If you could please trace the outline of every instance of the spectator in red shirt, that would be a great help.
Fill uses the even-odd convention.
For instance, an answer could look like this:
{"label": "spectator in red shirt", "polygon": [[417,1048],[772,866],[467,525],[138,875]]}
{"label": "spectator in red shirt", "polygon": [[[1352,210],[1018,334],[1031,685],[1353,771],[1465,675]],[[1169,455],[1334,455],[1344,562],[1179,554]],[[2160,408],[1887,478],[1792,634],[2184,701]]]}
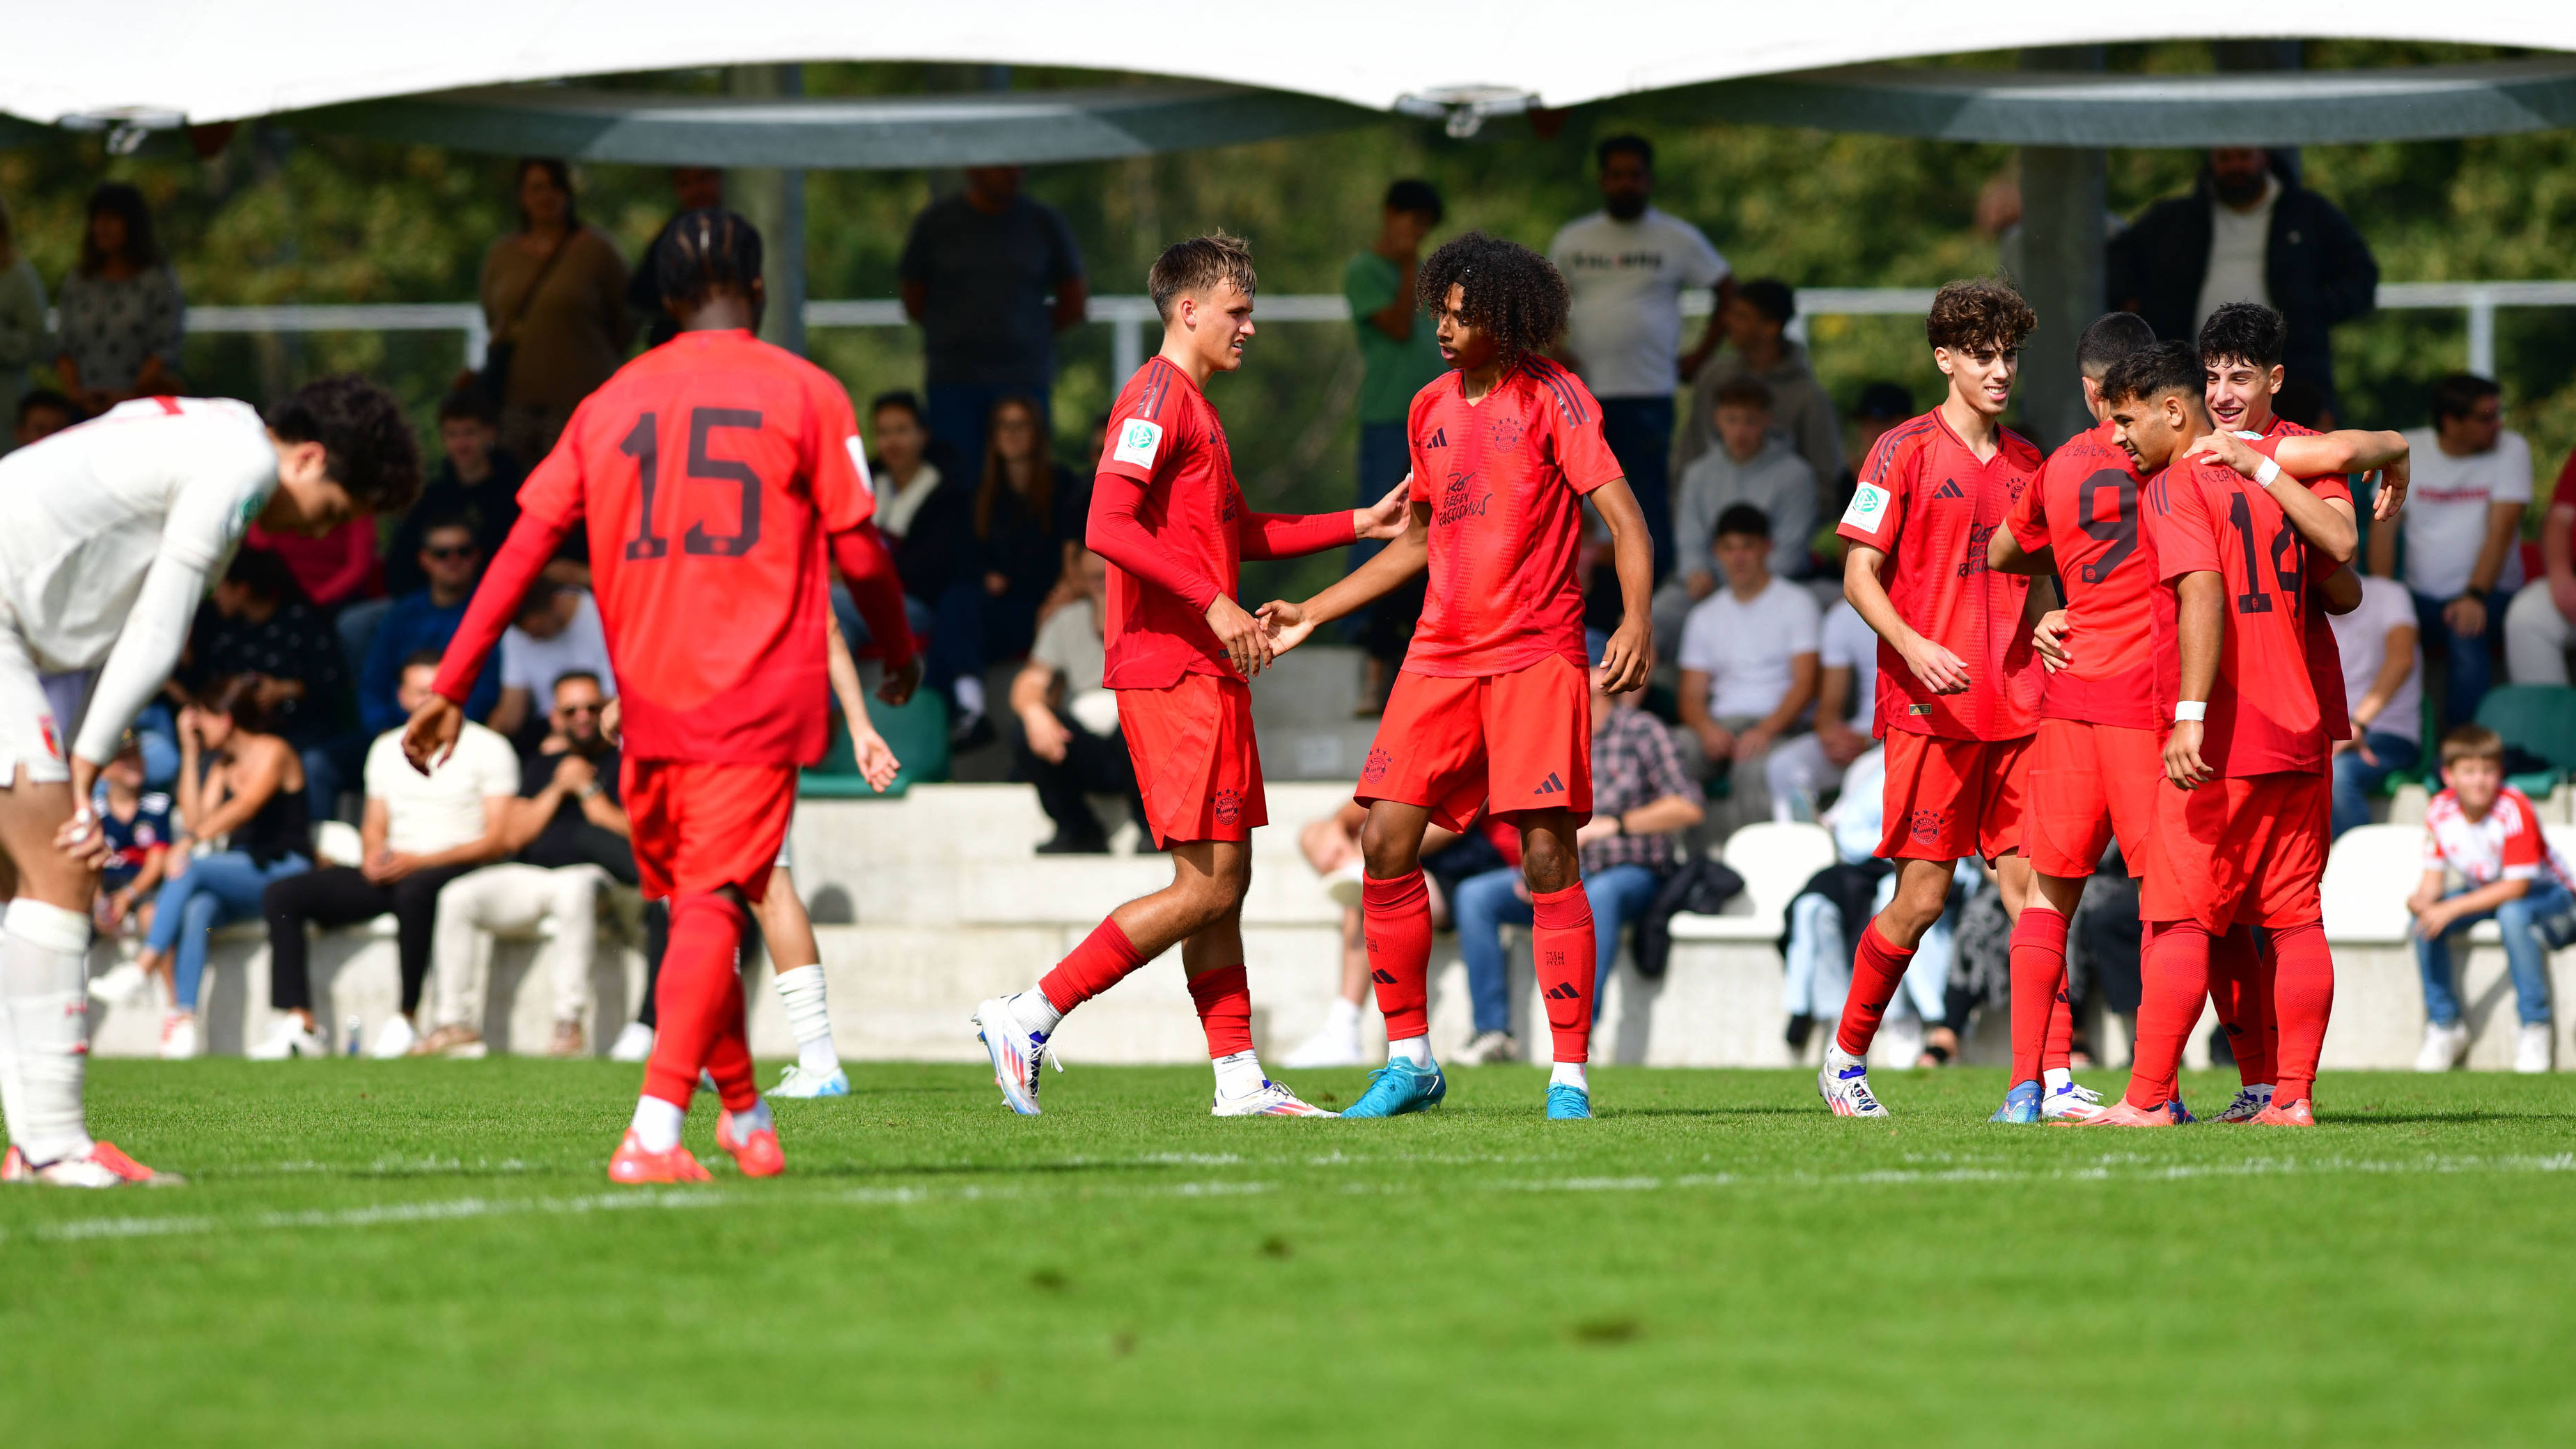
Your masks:
{"label": "spectator in red shirt", "polygon": [[2509,677],[2514,683],[2567,685],[2571,682],[2567,651],[2576,644],[2576,451],[2571,453],[2558,478],[2541,530],[2540,544],[2545,576],[2528,584],[2515,594],[2504,619],[2504,643]]}

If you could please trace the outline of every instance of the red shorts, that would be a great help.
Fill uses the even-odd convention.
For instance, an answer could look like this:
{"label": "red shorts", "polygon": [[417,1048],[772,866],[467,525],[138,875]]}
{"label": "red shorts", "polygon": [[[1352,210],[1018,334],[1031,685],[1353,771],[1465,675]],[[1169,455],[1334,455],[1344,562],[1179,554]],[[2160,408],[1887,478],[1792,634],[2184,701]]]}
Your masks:
{"label": "red shorts", "polygon": [[643,894],[653,899],[709,893],[731,885],[753,903],[760,903],[793,819],[800,773],[796,766],[627,759],[622,766],[621,798],[630,818],[634,853]]}
{"label": "red shorts", "polygon": [[1240,679],[1190,672],[1166,689],[1125,689],[1117,692],[1120,722],[1149,822],[1159,842],[1248,839],[1251,829],[1267,823],[1266,801],[1247,684]]}
{"label": "red shorts", "polygon": [[2039,874],[2070,879],[2088,876],[2098,867],[2108,842],[2116,834],[2128,872],[2133,878],[2144,874],[2155,817],[2157,788],[2165,779],[2157,731],[2049,718],[2041,720],[2033,742],[2025,787],[2023,853]]}
{"label": "red shorts", "polygon": [[2000,741],[1945,738],[1890,729],[1883,737],[1886,767],[1881,858],[1953,861],[1974,855],[1990,861],[2023,848],[2024,776],[2032,736]]}
{"label": "red shorts", "polygon": [[1399,672],[1354,797],[1363,805],[1379,800],[1428,807],[1436,823],[1461,833],[1487,803],[1497,816],[1539,809],[1567,809],[1581,822],[1591,814],[1589,671],[1560,656],[1550,656],[1520,670],[1495,676],[1457,677]]}
{"label": "red shorts", "polygon": [[2195,918],[2215,934],[2240,923],[2280,928],[2321,920],[2320,884],[2329,842],[2330,778],[2322,774],[2274,773],[2249,777],[2221,777],[2188,792],[2165,784],[2158,789],[2156,829],[2141,887],[2141,919],[2153,923]]}

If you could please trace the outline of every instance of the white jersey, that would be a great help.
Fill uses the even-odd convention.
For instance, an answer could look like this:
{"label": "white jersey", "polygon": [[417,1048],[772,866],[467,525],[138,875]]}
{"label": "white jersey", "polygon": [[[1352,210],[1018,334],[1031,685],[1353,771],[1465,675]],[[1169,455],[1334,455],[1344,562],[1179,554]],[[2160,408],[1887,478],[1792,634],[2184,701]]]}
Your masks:
{"label": "white jersey", "polygon": [[[0,603],[36,668],[50,672],[94,669],[125,653],[103,679],[77,744],[77,753],[99,763],[114,755],[116,738],[172,666],[208,583],[225,568],[249,526],[277,487],[278,457],[261,417],[249,405],[231,400],[146,398],[123,403],[94,419],[0,458]],[[163,586],[146,594],[147,578],[167,574]]]}

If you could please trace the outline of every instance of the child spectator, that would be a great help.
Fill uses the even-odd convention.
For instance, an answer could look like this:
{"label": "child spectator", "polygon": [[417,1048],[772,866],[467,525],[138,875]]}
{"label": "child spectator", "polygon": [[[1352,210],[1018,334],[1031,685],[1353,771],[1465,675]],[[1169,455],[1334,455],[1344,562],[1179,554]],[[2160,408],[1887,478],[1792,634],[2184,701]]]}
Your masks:
{"label": "child spectator", "polygon": [[[2546,838],[2529,797],[2505,784],[2504,742],[2493,730],[2473,724],[2453,729],[2440,740],[2441,777],[2446,787],[2427,810],[2423,876],[2407,904],[2414,917],[2428,1022],[2416,1069],[2436,1073],[2462,1064],[2470,1037],[2455,990],[2450,934],[2491,916],[2498,924],[2520,1014],[2514,1070],[2533,1074],[2551,1071],[2552,1041],[2547,951],[2576,937],[2576,877]],[[2461,891],[2448,891],[2446,875],[2454,870],[2466,879]]]}
{"label": "child spectator", "polygon": [[[164,877],[172,834],[173,800],[167,793],[146,790],[140,741],[129,731],[116,757],[102,771],[92,804],[111,850],[93,913],[100,931],[113,936],[149,931],[152,913],[151,897]],[[141,968],[129,961],[93,984],[93,994],[108,1002],[119,999],[121,986],[126,992],[148,984]]]}

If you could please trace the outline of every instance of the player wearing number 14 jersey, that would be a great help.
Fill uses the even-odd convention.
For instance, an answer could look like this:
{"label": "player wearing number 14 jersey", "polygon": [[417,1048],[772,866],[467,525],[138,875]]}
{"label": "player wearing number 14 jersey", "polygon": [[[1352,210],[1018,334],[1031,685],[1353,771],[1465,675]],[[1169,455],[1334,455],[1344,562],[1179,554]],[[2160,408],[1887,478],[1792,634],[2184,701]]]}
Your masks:
{"label": "player wearing number 14 jersey", "polygon": [[[748,904],[763,900],[791,817],[800,765],[820,760],[827,740],[827,542],[894,674],[909,670],[910,643],[889,561],[876,533],[863,449],[845,390],[817,367],[753,337],[762,302],[759,235],[736,214],[706,209],[675,220],[654,254],[662,290],[683,331],[627,365],[577,408],[562,440],[522,487],[520,520],[495,558],[446,653],[432,699],[413,716],[404,745],[416,767],[444,753],[455,738],[463,696],[530,584],[573,527],[587,528],[595,591],[620,691],[625,799],[644,893],[671,902],[668,943],[657,987],[661,1019],[634,1120],[609,1169],[619,1183],[702,1180],[706,1172],[679,1142],[684,1114],[703,1070],[723,1101],[715,1138],[748,1175],[773,1175],[785,1166],[768,1107],[754,1087],[736,958]],[[863,718],[849,721],[862,757],[879,743]]]}

